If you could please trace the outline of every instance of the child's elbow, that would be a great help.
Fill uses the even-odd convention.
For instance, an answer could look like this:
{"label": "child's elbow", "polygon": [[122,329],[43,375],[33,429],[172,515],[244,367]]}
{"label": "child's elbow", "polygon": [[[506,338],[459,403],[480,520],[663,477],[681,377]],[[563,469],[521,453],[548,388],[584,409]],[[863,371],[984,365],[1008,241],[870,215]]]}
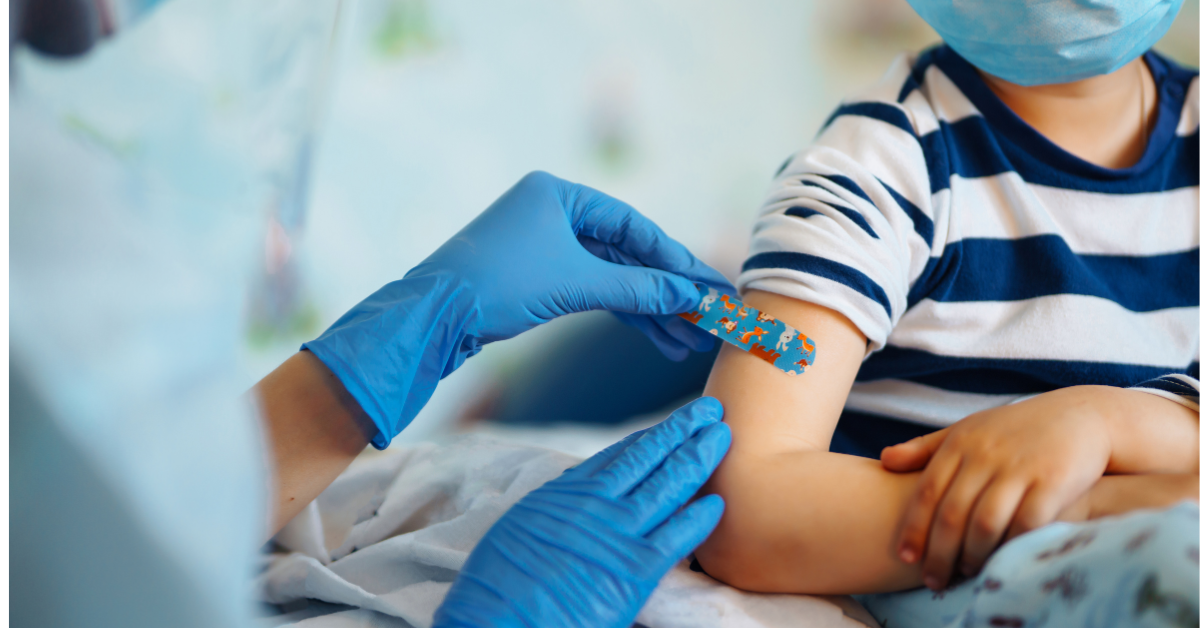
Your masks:
{"label": "child's elbow", "polygon": [[706,542],[696,549],[695,556],[705,573],[719,581],[736,588],[748,591],[767,592],[772,590],[772,581],[764,575],[763,564],[749,553],[740,541],[744,538],[744,533],[733,529],[730,525],[723,523],[713,533]]}
{"label": "child's elbow", "polygon": [[710,484],[712,491],[722,495],[726,503],[725,513],[720,523],[709,537],[695,552],[698,562],[708,575],[728,585],[748,591],[775,592],[786,590],[778,574],[779,544],[787,542],[773,528],[770,515],[763,509],[767,504],[761,502],[760,495],[763,486],[760,462],[727,458],[714,475]]}

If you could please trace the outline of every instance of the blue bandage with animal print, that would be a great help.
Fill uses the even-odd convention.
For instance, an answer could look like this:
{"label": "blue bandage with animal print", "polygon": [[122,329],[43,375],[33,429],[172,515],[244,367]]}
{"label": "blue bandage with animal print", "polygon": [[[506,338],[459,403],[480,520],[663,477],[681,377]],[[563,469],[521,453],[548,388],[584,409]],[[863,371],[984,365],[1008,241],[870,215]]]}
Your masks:
{"label": "blue bandage with animal print", "polygon": [[739,300],[706,285],[696,283],[702,297],[701,302],[695,311],[679,314],[684,319],[708,331],[723,340],[754,355],[791,375],[801,374],[815,359],[815,342],[799,331],[767,314],[744,304]]}

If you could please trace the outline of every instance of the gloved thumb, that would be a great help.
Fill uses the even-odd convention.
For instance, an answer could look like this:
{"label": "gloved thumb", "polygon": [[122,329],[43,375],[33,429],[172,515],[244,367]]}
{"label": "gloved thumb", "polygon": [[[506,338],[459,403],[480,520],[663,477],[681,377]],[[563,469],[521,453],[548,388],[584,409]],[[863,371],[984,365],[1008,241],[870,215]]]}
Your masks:
{"label": "gloved thumb", "polygon": [[659,315],[677,314],[691,310],[698,306],[700,299],[698,290],[690,279],[664,271],[646,267],[621,265],[597,260],[603,267],[600,272],[590,273],[580,282],[586,310],[606,310],[636,314]]}

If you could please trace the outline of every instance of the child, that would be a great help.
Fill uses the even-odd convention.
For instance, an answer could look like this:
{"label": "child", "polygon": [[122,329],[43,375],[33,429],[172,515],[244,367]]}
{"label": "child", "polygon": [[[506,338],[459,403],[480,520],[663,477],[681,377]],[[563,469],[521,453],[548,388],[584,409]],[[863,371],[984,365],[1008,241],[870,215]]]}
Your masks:
{"label": "child", "polygon": [[1056,520],[1079,521],[1197,498],[1200,274],[1196,73],[1147,50],[1168,27],[1180,3],[1126,2],[1113,7],[1059,3],[912,1],[949,44],[898,61],[865,96],[839,106],[811,147],[793,156],[779,171],[753,234],[751,254],[737,283],[747,303],[791,324],[817,342],[817,359],[805,374],[792,378],[744,352],[724,346],[706,390],[724,403],[734,445],[710,486],[728,502],[726,516],[696,557],[707,572],[735,586],[761,591],[857,593],[945,587],[956,574],[974,576],[1003,541]]}

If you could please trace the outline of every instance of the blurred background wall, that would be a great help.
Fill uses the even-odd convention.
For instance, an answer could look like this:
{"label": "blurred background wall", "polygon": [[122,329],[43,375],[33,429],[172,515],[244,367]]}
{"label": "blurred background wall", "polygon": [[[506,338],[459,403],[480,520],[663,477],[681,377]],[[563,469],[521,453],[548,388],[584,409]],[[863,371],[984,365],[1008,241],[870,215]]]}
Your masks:
{"label": "blurred background wall", "polygon": [[[899,53],[921,49],[938,39],[902,0],[745,0],[738,3],[678,0],[528,0],[500,3],[477,0],[314,0],[309,2],[172,0],[136,28],[83,61],[55,62],[16,55],[14,88],[54,109],[62,123],[156,179],[169,179],[172,193],[243,206],[263,216],[262,244],[247,305],[244,374],[247,387],[370,292],[411,268],[525,173],[536,168],[596,187],[632,204],[705,259],[732,276],[742,261],[750,225],[773,172],[790,153],[804,146],[839,99],[877,79]],[[447,381],[407,438],[416,440],[496,386],[544,347],[586,323],[586,317],[558,322],[504,345],[490,346]],[[1188,0],[1160,50],[1187,64],[1197,65],[1198,0]],[[160,157],[173,150],[207,157],[163,162]]]}

